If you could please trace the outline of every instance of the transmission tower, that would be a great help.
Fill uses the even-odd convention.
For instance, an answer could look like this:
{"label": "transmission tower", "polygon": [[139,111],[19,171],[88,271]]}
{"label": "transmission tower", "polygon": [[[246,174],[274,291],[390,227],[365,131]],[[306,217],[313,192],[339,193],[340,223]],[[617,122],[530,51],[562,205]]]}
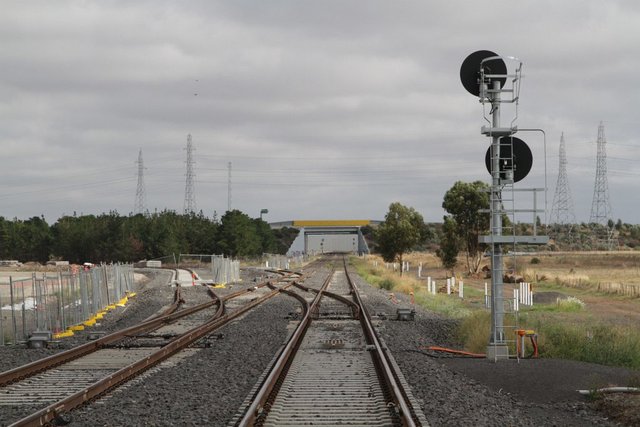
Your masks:
{"label": "transmission tower", "polygon": [[559,166],[557,182],[552,207],[550,220],[552,224],[575,224],[575,218],[574,207],[569,184],[566,168],[567,163],[564,136],[563,132],[561,135],[559,151]]}
{"label": "transmission tower", "polygon": [[232,197],[231,186],[232,180],[231,182],[232,163],[228,161],[228,207],[227,211],[231,211],[231,203]]}
{"label": "transmission tower", "polygon": [[194,189],[194,179],[195,175],[194,170],[193,150],[194,150],[190,133],[187,138],[187,145],[186,150],[187,154],[186,165],[186,181],[185,188],[184,211],[185,214],[196,212],[196,205]]}
{"label": "transmission tower", "polygon": [[611,208],[608,191],[607,170],[606,141],[604,131],[604,126],[601,121],[598,128],[597,151],[597,165],[593,199],[591,210],[590,218],[589,222],[606,226],[611,218]]}
{"label": "transmission tower", "polygon": [[136,163],[138,164],[138,175],[136,195],[135,199],[134,208],[134,214],[144,214],[146,210],[146,195],[144,181],[144,169],[142,151],[140,148],[138,159]]}

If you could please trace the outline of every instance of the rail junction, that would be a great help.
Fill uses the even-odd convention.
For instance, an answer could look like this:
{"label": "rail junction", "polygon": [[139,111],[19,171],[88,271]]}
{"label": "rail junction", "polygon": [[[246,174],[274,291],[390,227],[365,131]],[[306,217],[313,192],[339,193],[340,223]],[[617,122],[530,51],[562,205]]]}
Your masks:
{"label": "rail junction", "polygon": [[344,258],[339,268],[332,268],[319,290],[295,283],[298,293],[292,294],[303,302],[304,314],[281,353],[260,385],[253,393],[242,416],[231,425],[243,426],[255,425],[276,426],[317,425],[404,426],[427,425],[426,420],[414,399],[395,362],[375,331],[370,316],[349,276]]}
{"label": "rail junction", "polygon": [[[445,425],[616,425],[592,410],[574,390],[588,388],[588,375],[595,373],[623,384],[630,373],[609,367],[548,359],[509,360],[499,364],[500,376],[486,377],[499,366],[486,359],[465,359],[428,353],[421,349],[434,344],[452,343],[455,322],[417,306],[414,321],[401,320],[397,309],[410,307],[410,299],[396,293],[397,299],[369,284],[349,265],[345,273],[342,259],[325,255],[296,273],[244,267],[241,281],[215,290],[201,284],[211,282],[206,269],[194,267],[202,280],[194,280],[190,272],[172,276],[170,270],[141,269],[150,281],[136,283],[136,296],[125,306],[110,311],[97,325],[45,348],[28,348],[22,345],[0,347],[0,394],[5,401],[0,407],[0,425],[106,425],[113,426],[146,425],[162,426],[185,425],[233,426],[238,425],[328,425]],[[362,326],[367,311],[382,351],[378,352]],[[385,380],[383,359],[375,354],[382,354],[395,379],[395,386]],[[151,354],[172,354],[158,363],[150,363]],[[142,369],[125,380],[124,376],[133,364]],[[191,344],[172,353],[174,345],[190,340]],[[179,297],[169,284],[181,281]],[[94,389],[104,378],[107,382],[103,390]],[[75,353],[77,357],[64,363],[59,360]],[[29,361],[30,375],[19,367]],[[303,323],[307,323],[306,333],[297,332]],[[200,338],[193,330],[204,326]],[[292,350],[288,359],[283,356],[287,347]],[[297,335],[299,345],[288,344]]]}
{"label": "rail junction", "polygon": [[[177,354],[251,309],[292,286],[291,279],[300,275],[292,272],[282,272],[277,284],[267,281],[220,298],[210,289],[206,289],[211,301],[180,310],[183,300],[180,286],[176,287],[172,304],[162,313],[138,325],[113,333],[72,349],[2,373],[0,377],[0,406],[24,406],[28,411],[35,407],[39,408],[11,425],[16,426],[33,426],[65,424],[67,412],[98,398],[108,391],[128,381],[157,364]],[[227,303],[235,298],[241,298],[251,292],[251,300],[228,311]]]}

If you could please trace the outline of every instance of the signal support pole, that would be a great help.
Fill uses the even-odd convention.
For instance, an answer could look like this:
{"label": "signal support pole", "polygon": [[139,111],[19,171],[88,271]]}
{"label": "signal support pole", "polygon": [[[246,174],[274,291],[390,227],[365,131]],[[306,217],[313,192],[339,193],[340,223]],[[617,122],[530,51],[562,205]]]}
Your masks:
{"label": "signal support pole", "polygon": [[[521,140],[512,136],[519,130],[513,125],[517,117],[517,111],[522,64],[517,58],[509,58],[519,63],[514,74],[510,75],[502,57],[490,51],[482,50],[470,54],[463,62],[460,72],[460,77],[463,85],[468,92],[477,97],[483,105],[489,103],[491,119],[484,117],[491,125],[481,127],[481,134],[491,138],[491,145],[486,156],[486,164],[492,179],[489,204],[490,224],[489,235],[483,235],[478,238],[479,243],[487,245],[491,248],[491,330],[486,354],[488,359],[505,359],[509,357],[509,339],[504,331],[508,328],[515,329],[515,325],[505,326],[504,322],[508,307],[510,313],[514,312],[512,299],[504,297],[503,260],[503,245],[514,247],[519,244],[532,245],[546,244],[549,237],[537,235],[535,224],[536,216],[539,211],[536,204],[536,192],[540,189],[530,189],[533,194],[533,209],[516,209],[513,194],[505,200],[502,193],[506,190],[515,191],[512,185],[527,176],[532,164],[532,155],[527,145]],[[513,226],[510,233],[503,234],[503,215],[508,216],[512,224],[516,224],[516,213],[521,214],[526,212],[533,213],[533,235],[516,235]],[[511,103],[515,105],[515,118],[509,127],[501,127],[501,103]],[[510,98],[502,98],[502,93],[511,94]],[[511,203],[510,207],[504,206],[504,201]],[[545,175],[545,202],[546,200],[546,173]]]}
{"label": "signal support pole", "polygon": [[[503,275],[503,265],[502,248],[500,244],[492,241],[492,288],[491,293],[492,297],[491,314],[492,320],[490,342],[487,348],[487,359],[509,358],[509,351],[505,342],[504,325]],[[491,236],[502,236],[502,213],[500,171],[500,141],[501,134],[492,133],[492,159],[491,166],[492,176],[491,199]],[[494,80],[491,100],[492,112],[492,131],[500,129],[500,93],[501,89],[499,81]]]}

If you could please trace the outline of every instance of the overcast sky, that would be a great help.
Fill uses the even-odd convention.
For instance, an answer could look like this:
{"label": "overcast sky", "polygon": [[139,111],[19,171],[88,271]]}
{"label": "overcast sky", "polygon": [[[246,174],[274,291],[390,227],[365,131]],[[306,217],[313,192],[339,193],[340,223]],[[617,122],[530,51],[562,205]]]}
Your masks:
{"label": "overcast sky", "polygon": [[[640,140],[640,2],[591,0],[539,1],[256,1],[0,1],[0,215],[10,219],[44,215],[50,224],[63,215],[98,214],[114,210],[125,215],[134,210],[138,151],[143,150],[147,210],[184,210],[187,134],[194,139],[196,208],[208,216],[227,211],[228,163],[232,163],[232,207],[258,217],[261,208],[269,208],[268,221],[299,219],[383,219],[390,203],[397,201],[415,208],[429,221],[442,221],[442,197],[455,181],[490,180],[483,161],[490,140],[479,133],[484,121],[482,105],[460,84],[459,67],[468,54],[483,49],[518,58],[524,63],[518,115],[506,108],[501,119],[522,128],[542,128],[546,133],[548,206],[551,210],[558,170],[558,144],[564,131],[568,161],[568,176],[578,221],[589,220],[595,177],[597,129],[603,120],[607,142],[609,195],[614,219],[639,224]],[[517,185],[523,188],[545,187],[544,141],[541,133],[517,133],[533,150],[534,164],[531,174]]]}

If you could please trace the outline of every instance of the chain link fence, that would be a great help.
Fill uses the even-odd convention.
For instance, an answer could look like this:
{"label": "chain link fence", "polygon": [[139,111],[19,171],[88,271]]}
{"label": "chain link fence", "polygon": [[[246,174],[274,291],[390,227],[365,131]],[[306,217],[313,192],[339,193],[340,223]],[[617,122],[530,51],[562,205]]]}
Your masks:
{"label": "chain link fence", "polygon": [[134,287],[134,279],[133,264],[102,264],[86,270],[51,273],[31,273],[30,277],[19,277],[9,276],[8,281],[0,282],[0,345],[13,345],[25,342],[36,333],[60,334],[75,327],[79,328],[106,308],[113,308],[123,300]]}

